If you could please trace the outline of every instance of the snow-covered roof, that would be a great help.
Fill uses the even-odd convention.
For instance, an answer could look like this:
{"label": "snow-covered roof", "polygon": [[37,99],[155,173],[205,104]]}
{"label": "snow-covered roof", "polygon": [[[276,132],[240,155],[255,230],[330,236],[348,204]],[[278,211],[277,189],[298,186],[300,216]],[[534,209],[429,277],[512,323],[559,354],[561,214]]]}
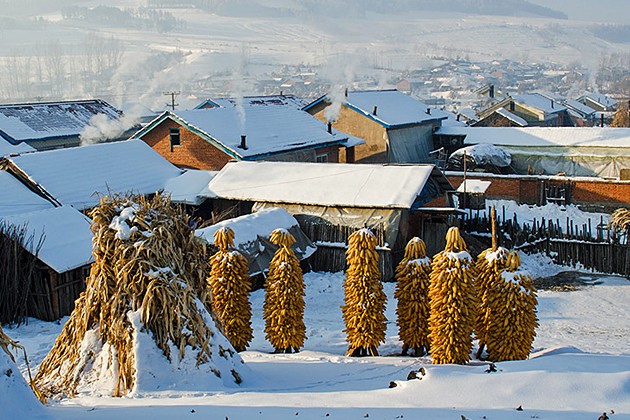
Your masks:
{"label": "snow-covered roof", "polygon": [[491,181],[486,181],[474,179],[467,179],[462,182],[457,189],[457,192],[464,193],[472,193],[481,194],[485,192],[491,184]]}
{"label": "snow-covered roof", "polygon": [[118,142],[100,144],[32,153],[6,158],[15,167],[62,204],[70,205],[80,210],[89,208],[98,204],[99,198],[97,194],[120,193],[130,192],[142,194],[150,194],[163,189],[168,180],[181,174],[183,171],[174,166],[141,140],[130,140]]}
{"label": "snow-covered roof", "polygon": [[530,147],[558,146],[569,147],[607,147],[630,148],[630,129],[626,128],[576,127],[531,127],[527,128],[513,127],[442,127],[435,132],[440,135],[465,135],[464,144],[480,144],[484,143],[505,146]]}
{"label": "snow-covered roof", "polygon": [[411,208],[435,170],[435,165],[399,165],[310,163],[276,162],[229,162],[209,184],[211,196],[227,199],[280,203],[308,204],[324,206],[387,208]]}
{"label": "snow-covered roof", "polygon": [[577,101],[581,101],[587,98],[601,105],[606,108],[616,107],[619,104],[616,100],[604,94],[598,93],[586,92],[578,98]]}
{"label": "snow-covered roof", "polygon": [[263,96],[246,96],[242,98],[218,98],[208,99],[194,108],[197,109],[208,107],[231,107],[238,106],[239,102],[243,106],[276,106],[287,107],[295,109],[301,109],[306,106],[308,102],[294,95],[267,95]]}
{"label": "snow-covered roof", "polygon": [[13,143],[25,141],[40,140],[68,137],[77,137],[90,123],[90,119],[98,114],[103,114],[112,119],[117,119],[119,115],[118,111],[105,101],[97,99],[78,101],[0,105],[0,135]]}
{"label": "snow-covered roof", "polygon": [[[38,258],[58,273],[62,273],[88,264],[93,261],[92,252],[92,239],[93,235],[90,226],[91,221],[79,211],[69,206],[63,206],[3,217],[0,221],[17,226],[26,226],[28,236],[33,236],[34,240],[32,245],[36,246],[40,237],[44,236],[44,241],[38,253]],[[26,248],[33,254],[35,250]]]}
{"label": "snow-covered roof", "polygon": [[527,121],[515,114],[509,111],[502,107],[501,107],[495,111],[498,114],[506,118],[522,127],[528,126],[528,125]]}
{"label": "snow-covered roof", "polygon": [[236,246],[257,240],[257,236],[268,237],[275,228],[281,228],[288,229],[294,226],[298,226],[297,220],[283,208],[275,208],[267,209],[254,213],[226,220],[205,228],[196,230],[195,234],[203,238],[210,244],[214,244],[214,235],[217,230],[224,227],[230,227],[234,232],[234,242]]}
{"label": "snow-covered roof", "polygon": [[[213,142],[225,152],[233,157],[243,159],[253,159],[300,149],[321,147],[338,144],[345,146],[348,140],[355,141],[346,134],[335,130],[331,133],[328,133],[326,124],[303,111],[287,107],[271,106],[245,106],[239,109],[235,107],[221,108],[212,108],[173,112],[167,111],[132,137],[140,138],[168,117],[185,126],[192,131]],[[240,148],[242,135],[246,135],[246,149]]]}
{"label": "snow-covered roof", "polygon": [[596,113],[597,111],[590,107],[576,100],[568,100],[564,103],[569,107],[570,110],[573,109],[586,116],[591,115]]}
{"label": "snow-covered roof", "polygon": [[513,100],[517,103],[543,111],[546,114],[552,114],[567,110],[565,106],[558,102],[548,98],[546,96],[536,93],[532,94],[525,94],[517,95],[513,96]]}
{"label": "snow-covered roof", "polygon": [[[446,119],[448,117],[446,113],[432,108],[428,114],[427,111],[430,107],[413,97],[396,90],[370,90],[368,91],[349,91],[346,97],[343,98],[344,105],[364,115],[387,128],[394,128],[402,126],[418,125]],[[319,102],[324,101],[332,103],[334,99],[325,96],[318,99],[303,109],[307,110]],[[376,107],[376,115],[374,115],[374,107]]]}
{"label": "snow-covered roof", "polygon": [[11,144],[6,140],[0,137],[0,158],[11,155],[25,153],[33,152],[36,150],[25,143],[19,143],[15,145]]}
{"label": "snow-covered roof", "polygon": [[11,215],[52,208],[54,205],[49,201],[41,197],[29,189],[21,182],[11,174],[5,171],[0,171],[0,218]]}
{"label": "snow-covered roof", "polygon": [[167,181],[164,188],[164,192],[171,195],[171,201],[185,204],[200,205],[205,199],[209,193],[208,184],[210,180],[219,172],[215,171],[197,170],[190,169],[182,174]]}

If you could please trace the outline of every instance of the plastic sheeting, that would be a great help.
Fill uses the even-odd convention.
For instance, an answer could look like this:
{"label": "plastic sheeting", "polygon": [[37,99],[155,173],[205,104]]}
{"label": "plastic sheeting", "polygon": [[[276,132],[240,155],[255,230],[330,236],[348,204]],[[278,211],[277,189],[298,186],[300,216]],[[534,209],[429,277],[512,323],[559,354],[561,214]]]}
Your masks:
{"label": "plastic sheeting", "polygon": [[386,242],[391,246],[395,245],[398,233],[403,210],[397,209],[347,208],[290,204],[285,204],[255,203],[252,211],[258,211],[272,207],[279,207],[283,208],[299,220],[318,221],[323,221],[335,225],[346,226],[360,228],[381,225],[386,233]]}
{"label": "plastic sheeting", "polygon": [[610,148],[579,148],[579,152],[572,148],[549,147],[551,148],[544,148],[545,152],[512,148],[507,148],[512,156],[512,167],[519,173],[528,173],[550,175],[563,174],[567,176],[583,176],[620,179],[620,169],[630,169],[630,157],[627,153],[628,149]]}
{"label": "plastic sheeting", "polygon": [[387,130],[386,134],[388,145],[388,158],[390,163],[433,163],[433,160],[429,153],[433,150],[432,125],[423,125],[397,129]]}

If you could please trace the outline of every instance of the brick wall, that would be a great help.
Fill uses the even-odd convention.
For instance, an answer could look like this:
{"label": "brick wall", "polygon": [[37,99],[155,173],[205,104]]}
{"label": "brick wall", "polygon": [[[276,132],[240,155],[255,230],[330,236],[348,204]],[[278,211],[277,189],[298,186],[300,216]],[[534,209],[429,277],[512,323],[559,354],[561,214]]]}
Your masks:
{"label": "brick wall", "polygon": [[[546,185],[554,185],[569,184],[571,191],[570,203],[612,209],[620,207],[630,207],[630,181],[619,181],[579,178],[568,178],[525,176],[495,176],[487,174],[468,174],[467,179],[480,179],[492,182],[486,193],[488,199],[507,199],[516,201],[520,203],[537,204],[543,204],[544,199],[543,190]],[[463,180],[463,175],[449,175],[446,176],[456,189]]]}
{"label": "brick wall", "polygon": [[[152,130],[143,136],[142,139],[167,160],[177,166],[183,168],[210,170],[220,170],[232,157],[223,152],[204,139],[170,119],[166,119]],[[180,145],[171,147],[169,128],[180,128]]]}

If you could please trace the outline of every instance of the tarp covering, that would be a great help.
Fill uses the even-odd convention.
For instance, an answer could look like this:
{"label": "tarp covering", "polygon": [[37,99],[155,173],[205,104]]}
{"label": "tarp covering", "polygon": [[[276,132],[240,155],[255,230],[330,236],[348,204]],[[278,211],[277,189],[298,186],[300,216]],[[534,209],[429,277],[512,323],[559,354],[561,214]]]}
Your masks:
{"label": "tarp covering", "polygon": [[276,206],[284,209],[302,223],[304,221],[314,223],[328,223],[333,225],[346,226],[360,228],[366,227],[370,228],[381,224],[386,234],[386,241],[391,247],[395,244],[399,229],[400,222],[402,215],[402,210],[396,209],[387,209],[353,208],[290,204],[255,203],[253,207],[254,211],[259,211]]}
{"label": "tarp covering", "polygon": [[387,130],[387,134],[389,146],[388,151],[388,158],[390,163],[431,163],[433,159],[429,154],[433,149],[432,125],[424,125],[397,129],[393,130]]}
{"label": "tarp covering", "polygon": [[206,228],[198,229],[196,235],[203,238],[210,244],[214,244],[214,234],[220,227],[229,227],[235,231],[235,249],[242,253],[248,261],[250,275],[257,274],[268,270],[270,261],[278,247],[269,241],[269,236],[274,229],[283,228],[289,231],[297,241],[291,246],[299,260],[307,258],[315,252],[316,248],[300,228],[296,219],[283,209],[274,207],[269,207],[248,215],[226,220]]}

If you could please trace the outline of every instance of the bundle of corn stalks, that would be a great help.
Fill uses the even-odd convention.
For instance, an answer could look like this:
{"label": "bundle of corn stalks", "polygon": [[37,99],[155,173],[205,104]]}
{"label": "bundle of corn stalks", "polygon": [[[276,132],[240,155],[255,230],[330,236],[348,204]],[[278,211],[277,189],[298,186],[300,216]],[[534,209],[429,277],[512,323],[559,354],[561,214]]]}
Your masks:
{"label": "bundle of corn stalks", "polygon": [[498,286],[502,279],[502,273],[507,267],[509,252],[506,248],[498,247],[495,249],[490,248],[483,251],[477,258],[475,269],[477,273],[475,280],[475,286],[478,296],[479,305],[475,323],[475,334],[478,340],[479,347],[476,357],[480,358],[488,340],[489,328],[489,322],[497,309],[497,305],[503,304],[502,296],[499,295]]}
{"label": "bundle of corn stalks", "polygon": [[609,223],[609,226],[620,231],[625,232],[630,230],[630,210],[625,208],[619,208],[611,215],[611,219]]}
{"label": "bundle of corn stalks", "polygon": [[[527,358],[531,350],[538,322],[536,317],[537,295],[532,278],[524,271],[518,271],[520,264],[520,258],[517,251],[510,251],[504,263],[504,267],[499,276],[494,279],[495,283],[488,286],[491,291],[488,295],[485,339],[487,345],[488,359],[496,362],[507,360],[523,360]],[[484,258],[492,259],[491,253]]]}
{"label": "bundle of corn stalks", "polygon": [[377,239],[370,230],[365,228],[355,231],[349,238],[349,247],[346,254],[347,264],[346,277],[344,283],[344,304],[342,310],[349,347],[346,355],[355,356],[378,356],[377,348],[380,343],[384,342],[386,329],[386,319],[384,314],[386,298],[380,279],[380,275],[378,267],[378,255],[376,251]]}
{"label": "bundle of corn stalks", "polygon": [[222,325],[224,333],[237,351],[244,351],[253,337],[253,331],[251,325],[251,305],[249,301],[249,294],[251,287],[248,272],[248,264],[246,258],[240,253],[234,249],[234,231],[228,227],[224,227],[217,230],[214,235],[215,245],[219,247],[219,251],[210,258],[211,272],[207,282],[212,295],[212,306]]}
{"label": "bundle of corn stalks", "polygon": [[432,359],[434,364],[456,363],[463,364],[470,360],[470,354],[472,347],[472,335],[476,312],[476,296],[473,284],[474,268],[464,240],[461,236],[458,228],[452,226],[447,232],[445,249],[434,256],[430,278],[429,298],[431,307],[429,322],[430,337]]}
{"label": "bundle of corn stalks", "polygon": [[429,297],[429,277],[431,270],[431,261],[426,256],[426,246],[423,240],[414,236],[407,244],[403,260],[399,263],[395,271],[396,289],[394,296],[399,301],[396,312],[400,339],[403,343],[402,355],[406,355],[409,348],[413,348],[415,356],[421,356],[429,352],[429,334],[428,321],[430,312]]}
{"label": "bundle of corn stalks", "polygon": [[188,224],[188,217],[181,208],[172,206],[169,198],[157,195],[151,200],[140,197],[102,197],[99,206],[89,213],[92,219],[94,263],[86,282],[86,289],[77,300],[75,308],[50,352],[40,366],[35,382],[46,397],[75,395],[79,390],[92,390],[117,396],[141,391],[153,373],[142,372],[144,356],[150,351],[162,353],[160,371],[175,372],[185,363],[210,381],[222,376],[223,383],[240,382],[237,366],[243,364],[215,324],[204,288],[208,268],[205,249],[197,239]]}
{"label": "bundle of corn stalks", "polygon": [[298,352],[303,345],[306,338],[306,328],[303,320],[305,303],[304,301],[305,289],[299,260],[291,248],[296,239],[287,230],[279,228],[274,230],[270,236],[270,241],[279,246],[271,262],[265,285],[266,289],[264,307],[265,329],[266,337],[272,345],[277,353],[287,353]]}

